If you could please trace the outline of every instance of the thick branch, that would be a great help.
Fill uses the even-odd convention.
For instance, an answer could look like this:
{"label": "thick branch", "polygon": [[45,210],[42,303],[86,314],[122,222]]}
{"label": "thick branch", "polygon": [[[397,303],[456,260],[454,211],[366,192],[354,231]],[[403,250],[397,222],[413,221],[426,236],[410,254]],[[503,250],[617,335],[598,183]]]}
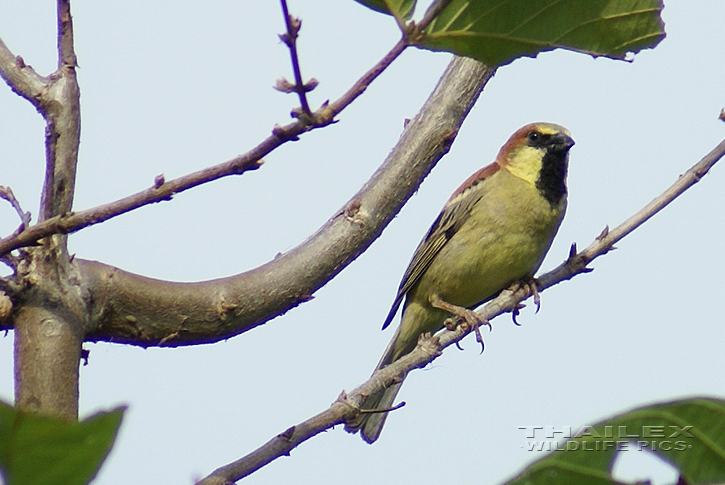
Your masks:
{"label": "thick branch", "polygon": [[[364,383],[349,393],[343,393],[330,408],[299,424],[291,427],[254,451],[234,462],[219,468],[197,483],[197,485],[226,485],[245,477],[279,457],[289,455],[290,451],[313,436],[353,418],[360,412],[359,408],[365,397],[378,392],[403,378],[413,369],[422,368],[440,356],[443,349],[463,339],[470,332],[460,327],[453,330],[444,330],[434,337],[423,336],[414,350],[389,366],[377,371]],[[618,241],[630,233],[662,209],[704,176],[715,163],[725,155],[725,140],[683,175],[674,184],[649,204],[611,231],[602,234],[584,251],[572,255],[558,267],[540,277],[541,291],[581,273],[590,271],[586,269],[587,263],[604,254]],[[521,288],[516,291],[504,291],[477,312],[484,319],[488,321],[505,312],[512,311],[521,301],[529,296],[527,289]]]}
{"label": "thick branch", "polygon": [[83,334],[78,330],[82,327],[67,314],[54,313],[39,307],[26,305],[15,314],[15,400],[18,407],[25,411],[59,417],[71,420],[77,418],[79,389],[78,368]]}
{"label": "thick branch", "polygon": [[77,67],[77,59],[74,50],[74,42],[72,20],[70,9],[70,4],[69,0],[59,0],[57,4],[57,23],[58,37],[57,41],[58,59],[58,68],[60,69],[65,66]]}
{"label": "thick branch", "polygon": [[461,124],[493,70],[470,59],[455,59],[420,112],[407,126],[399,142],[379,169],[357,194],[305,243],[258,268],[233,277],[205,282],[184,284],[159,281],[130,274],[96,262],[78,261],[85,285],[92,294],[90,340],[118,341],[144,346],[159,345],[176,346],[218,341],[251,329],[311,298],[314,292],[337,274],[371,244],[414,192],[422,180],[449,148]]}
{"label": "thick branch", "polygon": [[[78,407],[78,366],[84,334],[86,298],[82,297],[82,291],[68,255],[65,235],[45,238],[39,246],[25,252],[16,266],[16,282],[25,289],[20,307],[15,313],[15,395],[17,405],[23,410],[76,419]],[[35,105],[46,121],[46,167],[39,219],[41,221],[70,212],[73,202],[80,135],[80,93],[77,81],[69,0],[57,0],[58,49],[58,69],[49,77]]]}
{"label": "thick branch", "polygon": [[40,97],[43,90],[48,82],[47,78],[38,75],[30,66],[26,65],[22,57],[13,55],[0,38],[0,75],[14,92],[29,101],[38,109],[40,105]]}
{"label": "thick branch", "polygon": [[46,170],[39,219],[41,221],[70,212],[73,203],[80,135],[80,92],[76,75],[76,58],[73,49],[73,32],[69,0],[57,0],[58,46],[58,70],[51,75],[47,89],[43,94],[41,111],[46,121]]}

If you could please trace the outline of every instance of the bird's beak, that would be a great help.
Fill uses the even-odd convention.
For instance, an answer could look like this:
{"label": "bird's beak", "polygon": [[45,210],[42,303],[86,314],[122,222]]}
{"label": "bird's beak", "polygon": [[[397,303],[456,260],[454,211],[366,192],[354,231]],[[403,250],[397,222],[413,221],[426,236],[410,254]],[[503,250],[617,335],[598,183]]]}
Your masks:
{"label": "bird's beak", "polygon": [[559,151],[567,151],[576,143],[571,137],[564,133],[558,133],[549,139],[550,150]]}

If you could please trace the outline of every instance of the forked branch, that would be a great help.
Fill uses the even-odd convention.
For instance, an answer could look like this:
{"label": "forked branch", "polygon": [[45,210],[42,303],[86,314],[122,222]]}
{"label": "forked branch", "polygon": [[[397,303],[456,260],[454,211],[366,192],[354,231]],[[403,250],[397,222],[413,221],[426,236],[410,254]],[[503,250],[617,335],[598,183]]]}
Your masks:
{"label": "forked branch", "polygon": [[[275,126],[270,136],[244,154],[222,163],[167,182],[162,177],[158,178],[153,187],[116,201],[75,213],[66,212],[51,216],[20,233],[0,239],[0,256],[17,249],[35,244],[41,239],[56,234],[68,234],[107,220],[146,205],[169,200],[175,194],[229,175],[237,175],[259,167],[263,157],[288,141],[297,140],[302,133],[326,126],[333,122],[335,117],[360,96],[375,79],[409,46],[413,39],[435,16],[449,0],[443,0],[417,24],[412,24],[401,40],[374,66],[359,78],[350,89],[333,102],[325,104],[312,113],[284,126]],[[0,40],[0,74],[15,91],[35,103],[40,103],[39,96],[45,86],[46,79],[38,76],[19,57],[15,58]],[[59,1],[59,61],[70,67],[75,67],[75,55],[67,43],[72,41],[72,31],[68,22],[63,23],[65,1]],[[286,19],[290,18],[288,12],[284,12]]]}

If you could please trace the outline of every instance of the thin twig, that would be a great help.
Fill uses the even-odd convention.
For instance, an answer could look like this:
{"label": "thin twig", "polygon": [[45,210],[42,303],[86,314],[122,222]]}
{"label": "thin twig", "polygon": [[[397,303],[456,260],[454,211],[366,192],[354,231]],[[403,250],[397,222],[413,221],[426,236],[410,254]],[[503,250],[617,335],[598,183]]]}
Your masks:
{"label": "thin twig", "polygon": [[[688,189],[702,179],[709,171],[725,154],[725,139],[697,163],[680,176],[674,184],[635,214],[613,229],[605,231],[597,237],[592,244],[565,264],[584,267],[590,262],[599,256],[609,251],[616,243],[629,234],[673,201]],[[546,283],[545,279],[542,284]]]}
{"label": "thin twig", "polygon": [[[246,155],[239,156],[229,161],[158,185],[161,180],[157,179],[152,187],[113,202],[85,210],[51,218],[32,226],[18,235],[0,240],[0,255],[21,247],[27,246],[43,238],[56,233],[66,234],[104,221],[145,205],[171,199],[173,195],[199,185],[228,175],[239,174],[261,167],[261,157],[253,150]],[[279,145],[275,136],[271,136],[256,149],[268,150]]]}
{"label": "thin twig", "polygon": [[167,182],[160,186],[145,190],[116,201],[75,213],[64,214],[47,219],[31,227],[19,234],[0,239],[0,256],[18,248],[34,245],[38,240],[54,234],[67,234],[104,221],[146,205],[168,200],[175,194],[214,180],[231,175],[236,175],[259,167],[263,157],[286,142],[296,140],[302,133],[331,124],[335,117],[365,91],[368,85],[382,73],[407,47],[403,41],[399,41],[379,62],[368,71],[346,92],[335,102],[324,105],[313,113],[314,124],[301,118],[284,126],[275,126],[271,135],[249,151],[228,161]]}
{"label": "thin twig", "polygon": [[[458,342],[472,330],[459,326],[452,330],[444,330],[433,337],[425,336],[420,339],[417,348],[390,365],[377,371],[364,383],[349,393],[343,392],[330,408],[299,424],[291,427],[256,450],[234,462],[217,469],[207,477],[197,483],[197,485],[216,485],[232,483],[250,474],[279,457],[289,455],[290,451],[303,442],[324,431],[355,417],[360,411],[359,406],[366,396],[379,392],[407,375],[412,369],[424,367],[440,356],[443,349]],[[707,155],[684,174],[669,188],[643,208],[614,229],[600,234],[591,245],[581,252],[572,255],[558,267],[538,278],[542,291],[549,287],[588,271],[587,264],[610,250],[613,244],[625,237],[701,179],[717,161],[725,155],[725,139]],[[503,313],[513,311],[521,301],[531,296],[525,287],[515,291],[505,291],[477,312],[479,316],[489,321]]]}
{"label": "thin twig", "polygon": [[18,228],[18,233],[28,228],[31,220],[31,212],[24,212],[10,187],[2,186],[0,184],[0,198],[1,198],[9,202],[19,217],[21,221],[21,225],[19,229]]}
{"label": "thin twig", "polygon": [[301,19],[290,16],[286,0],[281,0],[281,4],[287,31],[285,34],[280,35],[280,39],[286,44],[290,51],[291,59],[295,81],[293,88],[300,100],[303,115],[312,118],[312,113],[306,95],[307,91],[312,89],[317,85],[316,81],[312,80],[310,85],[305,85],[302,78],[297,49],[297,40],[301,25]]}

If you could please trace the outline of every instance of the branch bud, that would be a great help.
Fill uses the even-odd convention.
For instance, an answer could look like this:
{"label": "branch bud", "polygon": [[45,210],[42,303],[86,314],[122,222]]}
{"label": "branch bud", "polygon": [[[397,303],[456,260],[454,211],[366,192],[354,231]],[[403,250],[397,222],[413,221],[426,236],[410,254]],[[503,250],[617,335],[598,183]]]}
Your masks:
{"label": "branch bud", "polygon": [[296,91],[296,86],[284,78],[280,78],[275,81],[274,89],[284,93],[292,93]]}

